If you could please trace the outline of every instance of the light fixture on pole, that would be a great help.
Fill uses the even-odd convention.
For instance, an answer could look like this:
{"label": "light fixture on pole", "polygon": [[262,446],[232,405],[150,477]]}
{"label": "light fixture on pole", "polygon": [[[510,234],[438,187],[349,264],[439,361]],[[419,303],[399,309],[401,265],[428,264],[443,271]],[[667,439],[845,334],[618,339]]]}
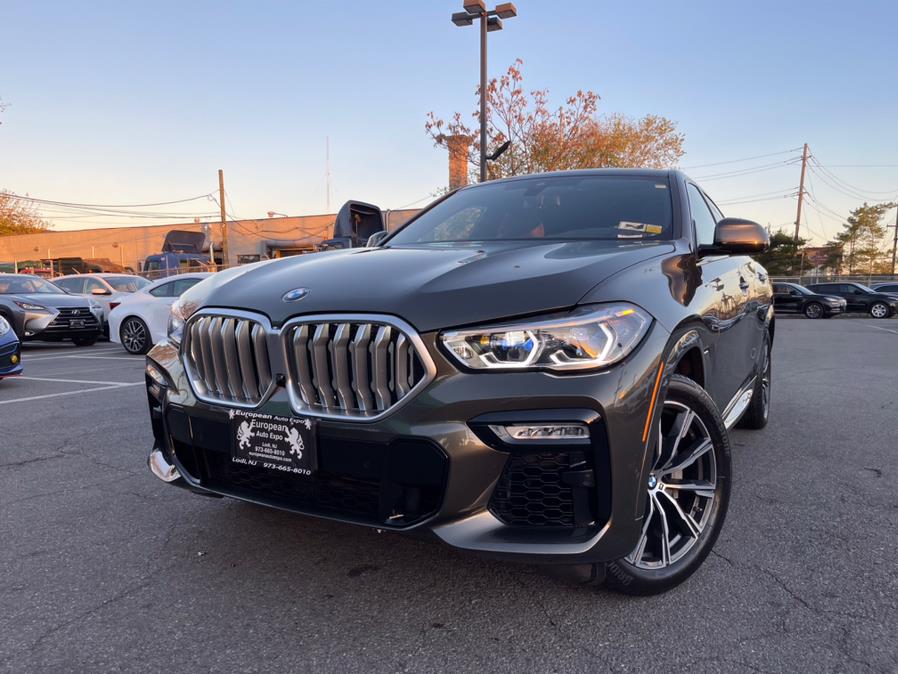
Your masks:
{"label": "light fixture on pole", "polygon": [[500,3],[492,10],[487,10],[484,0],[464,0],[463,7],[465,11],[452,14],[451,19],[456,26],[462,27],[471,26],[474,20],[479,18],[480,24],[480,182],[484,182],[487,177],[487,48],[487,33],[497,31],[503,28],[502,20],[514,17],[518,14],[513,3]]}

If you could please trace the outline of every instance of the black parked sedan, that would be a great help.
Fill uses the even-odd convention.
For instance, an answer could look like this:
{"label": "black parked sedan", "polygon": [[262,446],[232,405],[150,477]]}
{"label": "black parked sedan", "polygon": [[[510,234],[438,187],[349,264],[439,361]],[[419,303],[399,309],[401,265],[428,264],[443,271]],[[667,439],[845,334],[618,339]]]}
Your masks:
{"label": "black parked sedan", "polygon": [[852,282],[829,282],[831,283],[810,284],[807,289],[817,293],[842,297],[847,301],[846,311],[851,312],[869,313],[872,317],[879,319],[889,318],[898,312],[898,296],[887,293],[879,292],[860,283]]}
{"label": "black parked sedan", "polygon": [[845,299],[831,295],[823,295],[815,293],[807,288],[795,283],[779,282],[773,284],[775,310],[784,313],[800,313],[811,319],[828,318],[844,312],[847,304]]}
{"label": "black parked sedan", "polygon": [[755,222],[725,217],[695,183],[678,171],[599,170],[516,177],[469,186],[443,197],[376,245],[263,262],[218,272],[186,292],[172,307],[168,336],[148,354],[146,382],[154,437],[148,466],[159,479],[189,489],[396,532],[427,532],[452,547],[519,561],[591,565],[591,572],[621,591],[641,594],[661,592],[685,580],[707,558],[724,522],[733,476],[727,428],[740,421],[750,429],[768,423],[774,326],[771,286],[765,269],[749,257],[767,247],[767,232]]}
{"label": "black parked sedan", "polygon": [[70,295],[51,283],[36,276],[25,274],[0,274],[0,295],[5,295],[26,313],[24,340],[56,341],[71,340],[78,346],[94,345],[100,335],[101,325],[100,320],[101,308],[91,299]]}
{"label": "black parked sedan", "polygon": [[898,282],[881,282],[883,283],[878,283],[871,286],[873,290],[877,292],[886,293],[898,296]]}

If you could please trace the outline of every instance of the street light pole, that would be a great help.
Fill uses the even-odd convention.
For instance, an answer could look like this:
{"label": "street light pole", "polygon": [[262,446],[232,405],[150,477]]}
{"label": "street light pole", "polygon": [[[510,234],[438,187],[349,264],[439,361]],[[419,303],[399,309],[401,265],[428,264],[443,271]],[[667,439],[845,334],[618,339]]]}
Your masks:
{"label": "street light pole", "polygon": [[483,182],[487,180],[488,145],[487,128],[487,116],[488,112],[487,97],[487,33],[500,30],[503,28],[502,19],[512,18],[518,14],[513,3],[501,3],[492,10],[487,10],[483,0],[464,0],[463,5],[465,11],[452,14],[451,20],[458,27],[471,26],[475,18],[479,18],[480,24],[480,170],[479,181]]}
{"label": "street light pole", "polygon": [[487,179],[487,65],[487,15],[485,11],[480,14],[480,175],[479,180],[484,183]]}

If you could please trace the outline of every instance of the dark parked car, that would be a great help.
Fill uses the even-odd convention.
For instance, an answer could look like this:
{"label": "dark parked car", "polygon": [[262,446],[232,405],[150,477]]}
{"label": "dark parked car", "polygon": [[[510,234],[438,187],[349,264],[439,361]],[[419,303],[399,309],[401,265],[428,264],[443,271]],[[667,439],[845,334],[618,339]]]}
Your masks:
{"label": "dark parked car", "polygon": [[22,370],[20,350],[20,343],[17,335],[8,321],[2,316],[0,316],[0,381],[5,377],[21,374]]}
{"label": "dark parked car", "polygon": [[856,312],[869,313],[872,317],[880,319],[888,318],[898,312],[898,297],[887,293],[879,292],[862,284],[853,282],[832,282],[828,283],[812,284],[807,287],[812,291],[818,293],[842,297],[847,301],[847,312]]}
{"label": "dark parked car", "polygon": [[597,170],[528,176],[468,186],[440,199],[378,245],[263,262],[219,272],[186,292],[172,308],[168,337],[148,354],[146,377],[155,442],[147,461],[154,475],[177,486],[385,530],[428,532],[453,547],[508,559],[588,566],[590,572],[625,593],[662,592],[690,576],[709,553],[723,525],[733,478],[727,429],[740,420],[749,428],[762,428],[768,420],[774,323],[771,286],[764,268],[747,256],[767,247],[767,232],[752,221],[725,218],[696,184],[677,171]]}
{"label": "dark parked car", "polygon": [[870,287],[877,292],[887,293],[889,294],[898,296],[898,282],[885,282],[881,283],[874,284]]}
{"label": "dark parked car", "polygon": [[773,284],[775,311],[787,313],[800,313],[811,319],[826,318],[842,313],[846,310],[846,299],[837,296],[817,294],[805,287],[795,283],[779,282]]}
{"label": "dark parked car", "polygon": [[100,306],[88,298],[70,295],[51,283],[36,276],[24,274],[2,274],[0,278],[0,295],[10,296],[17,306],[34,318],[26,320],[25,340],[60,341],[70,339],[78,346],[91,345],[97,341],[101,328],[100,320],[101,312]]}

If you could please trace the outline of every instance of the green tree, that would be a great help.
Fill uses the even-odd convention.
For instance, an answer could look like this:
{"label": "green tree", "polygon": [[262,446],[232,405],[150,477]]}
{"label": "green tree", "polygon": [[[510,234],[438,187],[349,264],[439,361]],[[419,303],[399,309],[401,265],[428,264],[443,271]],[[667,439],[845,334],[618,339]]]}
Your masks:
{"label": "green tree", "polygon": [[754,257],[762,264],[771,275],[782,276],[799,275],[801,267],[801,250],[808,241],[800,238],[796,242],[791,234],[781,231],[777,231],[770,236],[770,245],[767,251]]}
{"label": "green tree", "polygon": [[[495,161],[489,163],[489,179],[546,171],[601,167],[637,167],[660,168],[675,165],[683,154],[684,135],[678,132],[675,123],[661,116],[649,115],[635,121],[620,114],[600,115],[598,109],[600,97],[595,92],[579,90],[557,108],[549,108],[547,89],[525,92],[523,86],[522,61],[518,58],[503,76],[489,82],[487,89],[488,105],[487,134],[494,149],[509,139],[510,147]],[[479,107],[473,114],[474,127],[469,127],[458,112],[447,121],[437,117],[434,112],[428,112],[425,129],[438,147],[447,147],[450,136],[466,136],[470,138],[470,172],[473,176],[479,167]]]}
{"label": "green tree", "polygon": [[885,253],[883,246],[886,228],[881,221],[884,214],[896,205],[892,203],[871,204],[865,203],[852,211],[842,229],[830,244],[843,246],[843,262],[847,267],[847,274],[866,274],[875,273],[878,264]]}

